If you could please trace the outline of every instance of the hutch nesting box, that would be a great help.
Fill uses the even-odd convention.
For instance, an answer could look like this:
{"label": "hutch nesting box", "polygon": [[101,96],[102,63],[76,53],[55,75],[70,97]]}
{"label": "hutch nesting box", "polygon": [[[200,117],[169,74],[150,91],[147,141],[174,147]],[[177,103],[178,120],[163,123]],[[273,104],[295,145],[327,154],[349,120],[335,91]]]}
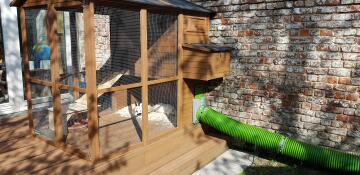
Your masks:
{"label": "hutch nesting box", "polygon": [[[29,126],[35,136],[44,139],[49,143],[91,160],[96,160],[129,148],[144,148],[172,133],[185,127],[192,128],[199,127],[192,124],[192,102],[195,85],[203,80],[208,80],[221,77],[229,72],[229,49],[208,44],[209,18],[213,12],[184,0],[69,0],[14,0],[11,5],[19,8],[22,43],[22,52],[28,107]],[[163,148],[163,153],[174,148]]]}

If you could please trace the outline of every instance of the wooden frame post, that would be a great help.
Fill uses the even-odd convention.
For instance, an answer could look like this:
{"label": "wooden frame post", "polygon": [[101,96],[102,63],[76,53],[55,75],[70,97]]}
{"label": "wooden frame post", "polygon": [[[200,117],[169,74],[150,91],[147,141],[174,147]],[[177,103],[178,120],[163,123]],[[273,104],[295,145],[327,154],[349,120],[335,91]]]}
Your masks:
{"label": "wooden frame post", "polygon": [[61,145],[64,140],[64,134],[61,110],[61,103],[60,88],[58,87],[59,83],[59,72],[60,58],[58,42],[57,29],[58,22],[57,21],[57,12],[54,4],[56,0],[49,0],[48,9],[47,8],[46,19],[47,33],[48,39],[48,43],[50,46],[50,52],[51,74],[52,89],[53,103],[53,114],[55,130],[55,143]]}
{"label": "wooden frame post", "polygon": [[88,118],[88,129],[91,160],[94,161],[98,160],[100,157],[100,153],[99,130],[99,124],[97,106],[97,97],[96,66],[95,43],[95,36],[93,16],[94,16],[94,4],[93,0],[88,0],[85,5],[83,10],[84,16],[84,21],[85,49],[85,56],[86,78],[86,90],[87,96]]}
{"label": "wooden frame post", "polygon": [[183,94],[182,90],[183,88],[183,83],[184,83],[182,71],[181,66],[183,63],[183,49],[182,47],[184,39],[184,16],[183,14],[179,14],[178,17],[178,79],[177,92],[178,96],[177,97],[177,123],[178,127],[182,128],[183,126],[183,118],[181,117],[183,108],[183,100],[182,102]]}
{"label": "wooden frame post", "polygon": [[148,53],[147,32],[147,10],[145,9],[141,9],[140,12],[140,33],[141,53],[141,75],[142,91],[141,89],[142,95],[142,140],[146,146],[149,142],[149,138],[148,117]]}
{"label": "wooden frame post", "polygon": [[32,113],[32,103],[30,78],[29,61],[29,57],[27,45],[27,41],[26,24],[26,17],[24,8],[20,7],[22,8],[19,8],[20,21],[21,33],[21,38],[22,56],[23,70],[24,74],[25,86],[25,97],[27,101],[28,109],[27,114],[29,122],[29,129],[31,134],[33,135],[35,134]]}

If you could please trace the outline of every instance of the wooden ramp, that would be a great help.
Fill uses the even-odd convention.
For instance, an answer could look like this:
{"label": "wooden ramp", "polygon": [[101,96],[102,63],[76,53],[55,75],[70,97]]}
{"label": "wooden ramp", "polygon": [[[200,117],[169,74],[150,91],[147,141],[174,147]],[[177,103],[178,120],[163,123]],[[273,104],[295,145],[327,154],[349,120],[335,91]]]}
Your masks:
{"label": "wooden ramp", "polygon": [[0,175],[19,174],[62,174],[66,175],[89,174],[181,174],[190,174],[203,166],[207,163],[215,158],[227,149],[226,142],[222,140],[208,136],[204,134],[201,127],[197,127],[188,129],[179,129],[159,140],[154,141],[147,146],[133,149],[132,147],[119,151],[123,152],[117,156],[109,157],[95,164],[81,159],[73,155],[69,155],[58,149],[40,140],[28,135],[27,118],[20,116],[12,119],[1,121],[0,126]]}

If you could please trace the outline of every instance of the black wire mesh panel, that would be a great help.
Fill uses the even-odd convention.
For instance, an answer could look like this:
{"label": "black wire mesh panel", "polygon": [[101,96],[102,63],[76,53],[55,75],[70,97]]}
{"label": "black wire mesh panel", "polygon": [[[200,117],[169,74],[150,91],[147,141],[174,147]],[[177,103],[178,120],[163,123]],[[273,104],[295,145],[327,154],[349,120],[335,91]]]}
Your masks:
{"label": "black wire mesh panel", "polygon": [[141,82],[140,74],[141,76],[140,51],[140,15],[139,11],[131,11],[118,8],[101,6],[96,6],[94,19],[96,39],[96,53],[97,75],[97,83],[98,89],[100,89],[129,84]]}
{"label": "black wire mesh panel", "polygon": [[149,86],[148,109],[149,136],[154,137],[159,135],[165,132],[177,127],[177,82],[175,81],[159,84]]}
{"label": "black wire mesh panel", "polygon": [[51,90],[51,88],[37,84],[31,84],[32,104],[32,113],[34,126],[34,130],[36,134],[49,140],[53,140],[55,135],[53,123],[54,123],[54,121],[52,117],[53,107],[53,100]]}
{"label": "black wire mesh panel", "polygon": [[149,63],[148,67],[149,75],[149,80],[159,79],[163,78],[172,77],[177,75],[177,15],[156,13],[149,12],[147,20],[148,36],[148,53]]}
{"label": "black wire mesh panel", "polygon": [[72,11],[58,11],[58,22],[60,31],[58,35],[60,41],[59,45],[59,49],[61,58],[60,71],[60,83],[62,84],[69,85],[75,87],[86,88],[85,73],[85,67],[84,38],[84,29],[83,14],[78,12]]}
{"label": "black wire mesh panel", "polygon": [[75,98],[73,91],[65,90],[61,90],[61,108],[62,124],[64,132],[65,138],[65,143],[71,146],[80,150],[84,153],[89,153],[89,146],[88,125],[88,119],[87,115],[88,111],[87,102],[87,95],[83,93],[79,94],[78,98]]}
{"label": "black wire mesh panel", "polygon": [[142,130],[141,125],[142,121],[141,108],[141,88],[134,88],[134,89],[105,93],[98,94],[98,103],[99,121],[100,127],[99,131],[100,141],[100,147],[102,156],[121,150],[125,150],[131,145],[141,142],[142,138]]}
{"label": "black wire mesh panel", "polygon": [[49,45],[47,41],[47,33],[46,22],[45,20],[46,10],[40,9],[27,9],[25,11],[27,38],[27,45],[29,53],[29,60],[30,74],[31,78],[35,78],[38,79],[51,81],[50,57],[50,50]]}
{"label": "black wire mesh panel", "polygon": [[[27,35],[27,45],[29,53],[29,58],[30,78],[44,80],[51,82],[50,55],[50,50],[49,45],[47,42],[46,16],[46,10],[40,9],[29,9],[25,10],[25,15]],[[51,87],[47,87],[39,84],[32,83],[30,87],[31,87],[32,101],[32,113],[35,133],[49,140],[53,140],[55,133],[51,125],[53,121],[50,116],[52,115],[53,107],[53,100],[52,96]]]}
{"label": "black wire mesh panel", "polygon": [[[84,36],[84,27],[83,14],[75,9],[68,11],[57,11],[57,25],[57,35],[59,39],[60,70],[59,73],[60,79],[59,83],[67,85],[71,87],[81,88],[86,89],[86,81],[84,43],[85,43]],[[89,153],[88,121],[87,95],[78,91],[72,91],[61,89],[61,108],[62,124],[64,132],[66,144],[80,150],[84,153]]]}

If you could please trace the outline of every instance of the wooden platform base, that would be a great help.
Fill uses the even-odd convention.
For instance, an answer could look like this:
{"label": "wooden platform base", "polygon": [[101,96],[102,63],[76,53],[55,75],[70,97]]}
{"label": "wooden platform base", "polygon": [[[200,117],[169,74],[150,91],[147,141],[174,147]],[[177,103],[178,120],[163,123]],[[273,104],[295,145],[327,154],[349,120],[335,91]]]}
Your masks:
{"label": "wooden platform base", "polygon": [[177,129],[164,137],[160,139],[151,141],[149,145],[136,147],[129,147],[123,148],[117,156],[107,157],[95,164],[81,159],[73,155],[66,154],[62,151],[39,140],[31,136],[25,134],[27,127],[27,121],[22,119],[14,119],[0,124],[0,174],[64,174],[68,175],[77,174],[154,174],[190,174],[218,156],[227,149],[226,141],[205,135],[200,126]]}

